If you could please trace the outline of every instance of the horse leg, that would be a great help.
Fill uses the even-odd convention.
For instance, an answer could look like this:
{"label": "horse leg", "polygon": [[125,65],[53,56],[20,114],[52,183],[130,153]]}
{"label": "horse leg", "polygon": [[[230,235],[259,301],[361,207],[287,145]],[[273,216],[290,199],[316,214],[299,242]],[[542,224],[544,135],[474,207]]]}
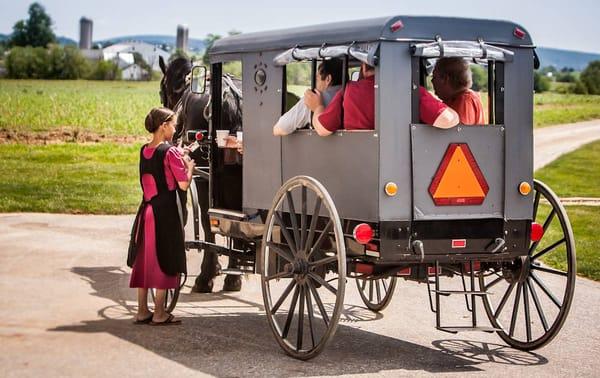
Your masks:
{"label": "horse leg", "polygon": [[[226,275],[224,282],[223,291],[241,291],[242,282],[241,275]],[[238,269],[239,267],[237,263],[235,258],[229,257],[228,262],[228,269]],[[244,248],[243,243],[239,241],[234,239],[233,248],[238,249],[238,250]]]}
{"label": "horse leg", "polygon": [[[220,272],[221,268],[218,262],[218,256],[215,252],[210,251],[205,248],[200,270],[200,273],[196,279],[191,292],[200,292],[205,293],[212,292],[215,277]],[[200,179],[197,179],[196,181],[200,211],[200,217],[202,228],[204,232],[204,240],[208,242],[214,243],[214,234],[212,234],[210,227],[210,221],[208,213],[208,181]]]}

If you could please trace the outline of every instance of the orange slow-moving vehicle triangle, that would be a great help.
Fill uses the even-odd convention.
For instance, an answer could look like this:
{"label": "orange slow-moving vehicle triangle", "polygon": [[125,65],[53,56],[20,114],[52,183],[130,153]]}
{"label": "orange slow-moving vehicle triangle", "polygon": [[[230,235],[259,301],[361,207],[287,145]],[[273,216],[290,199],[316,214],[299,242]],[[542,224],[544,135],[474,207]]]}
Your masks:
{"label": "orange slow-moving vehicle triangle", "polygon": [[463,143],[452,143],[448,148],[436,173],[429,188],[429,191],[435,204],[438,205],[477,205],[483,202],[487,194],[489,189],[488,185],[467,144]]}

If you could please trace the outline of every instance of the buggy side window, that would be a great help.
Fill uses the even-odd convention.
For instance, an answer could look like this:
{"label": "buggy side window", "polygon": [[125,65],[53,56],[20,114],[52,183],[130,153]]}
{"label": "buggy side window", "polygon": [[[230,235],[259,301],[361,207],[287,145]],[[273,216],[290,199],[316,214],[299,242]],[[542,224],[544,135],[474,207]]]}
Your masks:
{"label": "buggy side window", "polygon": [[311,62],[293,62],[284,66],[285,71],[284,82],[284,87],[283,85],[285,95],[283,99],[282,114],[291,109],[301,98],[306,90],[311,88],[312,65]]}

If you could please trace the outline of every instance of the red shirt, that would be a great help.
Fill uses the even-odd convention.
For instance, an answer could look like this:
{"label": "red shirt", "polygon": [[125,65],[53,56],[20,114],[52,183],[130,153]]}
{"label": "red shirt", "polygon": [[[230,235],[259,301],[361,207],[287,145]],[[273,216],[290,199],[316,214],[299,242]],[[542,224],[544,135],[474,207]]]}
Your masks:
{"label": "red shirt", "polygon": [[[374,129],[374,75],[354,82],[348,82],[346,86],[343,98],[342,97],[342,91],[338,91],[324,111],[319,116],[319,122],[329,131],[334,132],[342,127],[348,130],[370,130]],[[344,113],[344,123],[343,126],[341,117],[342,111],[342,106]]]}
{"label": "red shirt", "polygon": [[[342,91],[337,92],[333,99],[324,111],[319,116],[319,120],[323,127],[332,132],[342,128],[349,130],[374,130],[374,76],[369,77],[355,82],[349,82],[346,87],[343,98],[342,97]],[[420,114],[421,122],[432,125],[437,118],[448,106],[429,92],[423,87],[419,87],[420,99]],[[344,111],[344,126],[341,119],[342,106]]]}
{"label": "red shirt", "polygon": [[479,94],[469,89],[468,89],[450,101],[448,101],[448,105],[458,113],[460,119],[460,123],[467,125],[480,125],[487,124],[487,118],[483,108],[482,102]]}
{"label": "red shirt", "polygon": [[419,89],[420,98],[419,103],[420,118],[422,123],[432,125],[437,118],[448,106],[441,101],[428,91],[422,86],[420,86]]}

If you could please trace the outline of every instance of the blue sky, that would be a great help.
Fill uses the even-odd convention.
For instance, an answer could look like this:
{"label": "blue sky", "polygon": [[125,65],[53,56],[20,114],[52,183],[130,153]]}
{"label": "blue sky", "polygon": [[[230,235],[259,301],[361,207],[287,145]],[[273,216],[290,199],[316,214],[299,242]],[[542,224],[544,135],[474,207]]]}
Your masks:
{"label": "blue sky", "polygon": [[[178,24],[188,24],[191,38],[203,38],[209,33],[225,34],[233,29],[245,32],[267,30],[345,20],[394,15],[431,15],[502,19],[513,21],[521,24],[530,32],[536,45],[541,46],[600,53],[600,0],[573,0],[569,1],[549,0],[506,0],[502,1],[430,0],[407,1],[403,0],[344,0],[257,1],[155,0],[40,0],[54,21],[54,33],[78,40],[78,20],[82,15],[94,20],[94,41],[117,36],[139,34],[159,34],[174,35]],[[0,0],[0,33],[10,33],[15,22],[27,17],[27,10],[32,1],[14,0]]]}

